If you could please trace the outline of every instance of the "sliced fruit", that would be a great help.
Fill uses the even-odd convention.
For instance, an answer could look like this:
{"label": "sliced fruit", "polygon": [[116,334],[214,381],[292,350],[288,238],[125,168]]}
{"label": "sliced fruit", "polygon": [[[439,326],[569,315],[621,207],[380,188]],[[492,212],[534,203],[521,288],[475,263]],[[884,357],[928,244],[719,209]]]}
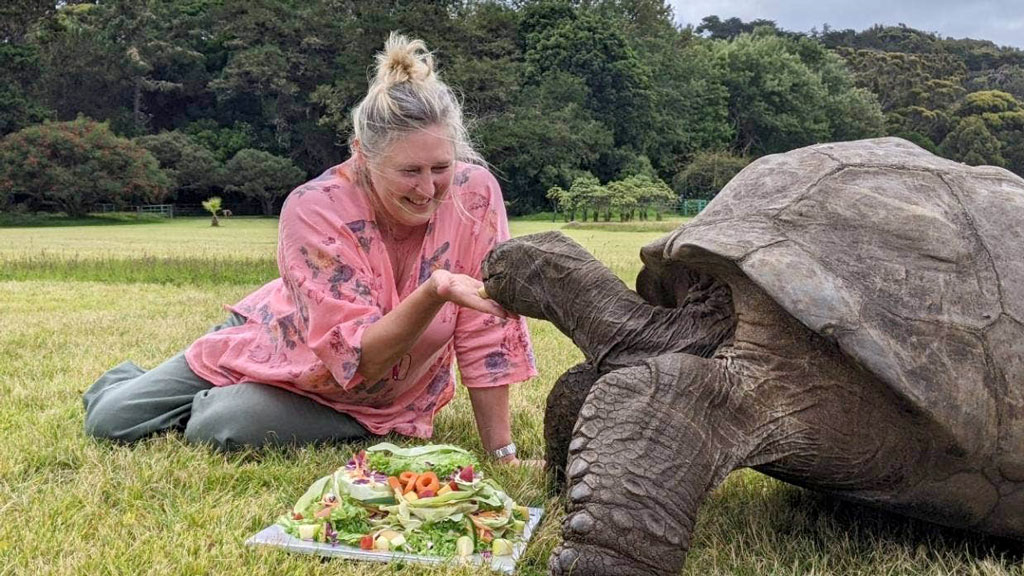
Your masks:
{"label": "sliced fruit", "polygon": [[456,542],[456,552],[458,557],[466,557],[472,555],[474,546],[473,541],[469,536],[460,536]]}
{"label": "sliced fruit", "polygon": [[298,526],[298,532],[300,539],[305,540],[314,540],[319,526],[315,524],[304,524]]}
{"label": "sliced fruit", "polygon": [[498,538],[493,540],[491,550],[492,548],[492,554],[496,556],[505,556],[512,555],[514,550],[512,543],[508,540],[503,538]]}

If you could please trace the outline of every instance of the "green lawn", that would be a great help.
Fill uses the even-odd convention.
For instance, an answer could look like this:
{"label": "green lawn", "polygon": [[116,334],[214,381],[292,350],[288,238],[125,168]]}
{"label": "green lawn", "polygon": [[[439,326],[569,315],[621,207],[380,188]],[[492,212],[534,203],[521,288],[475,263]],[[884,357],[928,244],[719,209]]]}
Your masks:
{"label": "green lawn", "polygon": [[[127,358],[150,367],[179,350],[224,316],[221,304],[232,303],[274,275],[275,220],[231,219],[212,229],[204,219],[178,219],[169,222],[143,225],[0,229],[0,490],[0,574],[41,574],[443,574],[444,570],[331,561],[243,547],[242,542],[292,504],[309,483],[339,465],[357,445],[240,453],[226,456],[184,444],[178,434],[160,436],[129,448],[95,441],[82,435],[81,393],[102,371]],[[733,473],[703,507],[685,574],[1022,574],[1020,549],[1006,543],[950,531],[856,507],[774,481],[750,470]],[[541,376],[513,390],[512,405],[517,441],[526,457],[543,457],[542,410],[546,394],[559,374],[582,358],[569,341],[548,324],[529,321]],[[521,563],[525,574],[543,574],[547,557],[560,538],[561,502],[547,493],[541,472],[487,468],[518,501],[547,508],[546,520]],[[613,227],[609,230],[575,229],[565,230],[631,284],[639,267],[638,248],[663,234],[657,231],[629,232]],[[480,453],[468,400],[462,390],[438,418],[435,441],[457,443]],[[511,224],[515,235],[547,230],[562,224],[532,221]]]}

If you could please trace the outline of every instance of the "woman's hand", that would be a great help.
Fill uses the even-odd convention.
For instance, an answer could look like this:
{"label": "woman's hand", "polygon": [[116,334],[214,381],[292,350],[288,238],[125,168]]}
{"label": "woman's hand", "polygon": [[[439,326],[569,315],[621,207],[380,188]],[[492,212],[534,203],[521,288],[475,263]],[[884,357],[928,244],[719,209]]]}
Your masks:
{"label": "woman's hand", "polygon": [[473,277],[462,274],[455,274],[443,269],[433,271],[431,279],[435,285],[437,296],[442,300],[502,318],[508,317],[509,313],[492,300],[481,297],[483,283]]}
{"label": "woman's hand", "polygon": [[519,459],[513,455],[509,457],[501,459],[498,462],[503,465],[536,469],[543,470],[546,464],[545,460],[541,459]]}

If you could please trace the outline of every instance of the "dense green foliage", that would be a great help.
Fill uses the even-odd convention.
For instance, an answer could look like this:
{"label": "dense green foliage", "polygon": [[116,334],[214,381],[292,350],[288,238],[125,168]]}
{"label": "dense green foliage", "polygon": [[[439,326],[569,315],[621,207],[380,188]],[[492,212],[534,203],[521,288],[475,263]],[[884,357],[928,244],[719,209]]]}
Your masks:
{"label": "dense green foliage", "polygon": [[20,205],[39,210],[61,211],[72,217],[84,216],[97,203],[111,203],[122,207],[135,203],[151,203],[164,198],[169,181],[167,177],[159,168],[156,159],[145,149],[129,140],[116,136],[103,124],[81,118],[74,121],[34,125],[0,139],[0,205]]}
{"label": "dense green foliage", "polygon": [[262,150],[242,149],[225,165],[225,175],[226,191],[239,194],[243,197],[257,201],[263,210],[263,215],[274,215],[274,207],[278,200],[287,192],[302,182],[305,174],[288,159],[275,156]]}
{"label": "dense green foliage", "polygon": [[219,186],[222,179],[221,166],[213,151],[181,132],[176,131],[138,137],[135,142],[145,148],[157,159],[158,163],[170,180],[172,192],[170,199],[180,202],[191,201],[198,197],[206,197],[211,191]]}
{"label": "dense green foliage", "polygon": [[556,185],[548,190],[546,196],[555,208],[556,212],[561,212],[565,220],[575,221],[578,214],[583,222],[587,222],[588,216],[592,211],[594,223],[602,216],[605,222],[611,221],[613,211],[617,213],[621,222],[627,222],[635,219],[647,220],[650,210],[654,209],[657,221],[661,219],[662,212],[672,207],[676,202],[678,197],[669,186],[652,174],[652,169],[647,171],[602,185],[596,177],[588,173],[577,176],[568,191]]}
{"label": "dense green foliage", "polygon": [[674,189],[684,198],[688,198],[710,200],[741,170],[751,161],[747,158],[738,156],[722,151],[704,151],[696,155],[691,163],[677,175],[676,181],[673,182]]}
{"label": "dense green foliage", "polygon": [[[691,194],[688,182],[704,182],[693,194],[705,199],[718,191],[721,175],[698,173],[707,155],[748,159],[818,142],[896,134],[958,161],[997,164],[1024,175],[1024,52],[982,40],[942,38],[904,26],[876,26],[863,31],[826,29],[805,34],[781,30],[771,21],[708,16],[697,28],[679,28],[665,0],[382,0],[378,2],[259,0],[244,3],[221,0],[105,0],[96,2],[19,0],[0,12],[0,137],[49,120],[70,121],[81,115],[107,124],[116,135],[134,140],[155,155],[167,177],[171,201],[193,205],[216,193],[237,213],[275,213],[294,178],[308,178],[345,159],[351,109],[367,90],[367,71],[390,30],[423,38],[436,53],[443,77],[461,92],[476,142],[500,179],[512,215],[551,208],[547,192],[555,186],[567,191],[581,175],[590,174],[603,186],[642,175],[672,183],[676,193]],[[258,150],[279,175],[249,186],[225,165],[252,162]]]}

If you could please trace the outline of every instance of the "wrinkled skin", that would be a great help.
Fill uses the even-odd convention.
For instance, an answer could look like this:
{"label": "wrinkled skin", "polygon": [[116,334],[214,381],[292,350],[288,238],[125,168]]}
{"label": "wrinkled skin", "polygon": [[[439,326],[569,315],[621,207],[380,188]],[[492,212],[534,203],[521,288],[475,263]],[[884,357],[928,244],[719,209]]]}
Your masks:
{"label": "wrinkled skin", "polygon": [[[654,306],[629,289],[610,271],[579,245],[561,234],[532,235],[528,241],[510,241],[495,248],[483,266],[487,292],[495,300],[520,314],[550,320],[584,352],[588,361],[569,370],[556,382],[548,399],[545,419],[546,463],[558,481],[563,479],[571,432],[580,408],[594,382],[602,375],[618,368],[635,365],[650,357],[670,352],[684,352],[707,357],[732,334],[734,320],[728,289],[707,276],[694,274],[685,279],[688,288],[687,306],[671,309]],[[572,307],[561,306],[559,302],[576,302]]]}
{"label": "wrinkled skin", "polygon": [[545,462],[557,485],[564,486],[565,480],[565,469],[568,456],[569,445],[578,414],[591,389],[601,374],[589,364],[583,363],[567,370],[555,383],[547,399],[544,422],[544,436],[546,440]]}
{"label": "wrinkled skin", "polygon": [[720,283],[709,282],[707,277],[695,273],[685,306],[666,308],[654,306],[624,285],[622,281],[583,248],[561,233],[531,235],[522,240],[512,240],[496,247],[485,260],[483,273],[488,294],[498,302],[519,314],[551,321],[582,350],[590,364],[602,372],[636,364],[646,358],[668,352],[680,351],[702,356],[708,356],[731,334],[734,322],[728,290]]}
{"label": "wrinkled skin", "polygon": [[1020,538],[1024,533],[1024,485],[993,472],[988,455],[964,452],[946,429],[916,411],[876,377],[855,364],[832,343],[794,319],[729,260],[696,251],[686,266],[660,273],[666,281],[646,289],[645,298],[667,305],[655,306],[630,289],[579,246],[558,232],[516,238],[495,248],[484,264],[486,292],[509,311],[551,321],[582,350],[587,360],[561,377],[552,391],[545,419],[549,464],[555,471],[566,461],[568,512],[563,528],[563,540],[548,562],[552,574],[676,575],[684,564],[699,506],[709,492],[735,468],[747,466],[789,482],[940,523]]}

